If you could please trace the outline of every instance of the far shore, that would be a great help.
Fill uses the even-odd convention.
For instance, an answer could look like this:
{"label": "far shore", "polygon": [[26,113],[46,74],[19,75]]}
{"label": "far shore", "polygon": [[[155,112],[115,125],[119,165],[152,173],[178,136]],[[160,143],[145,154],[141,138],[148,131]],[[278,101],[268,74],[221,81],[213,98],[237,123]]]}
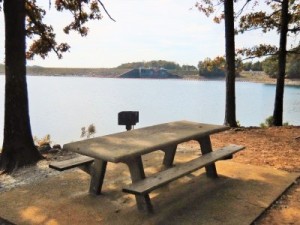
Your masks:
{"label": "far shore", "polygon": [[[124,70],[113,71],[109,71],[109,68],[107,71],[100,71],[104,73],[94,73],[90,71],[85,70],[86,74],[82,71],[80,71],[84,73],[80,73],[68,71],[70,73],[37,73],[28,71],[28,76],[40,76],[63,77],[82,77],[105,78],[120,78],[119,76],[121,75]],[[242,72],[240,76],[236,77],[236,81],[241,82],[247,82],[260,83],[276,85],[276,80],[275,78],[271,78],[263,72]],[[210,81],[225,81],[225,79],[223,78],[213,78],[211,79],[199,76],[200,75],[196,74],[194,75],[186,75],[182,76],[178,79],[189,80]],[[300,79],[294,79],[286,78],[285,81],[285,85],[290,86],[300,86]],[[121,78],[124,79],[146,79],[144,78]],[[0,73],[0,75],[5,75],[2,73]],[[151,79],[157,79],[155,78],[148,78]],[[179,78],[170,78],[173,79],[177,79]],[[122,73],[117,73],[120,72]]]}

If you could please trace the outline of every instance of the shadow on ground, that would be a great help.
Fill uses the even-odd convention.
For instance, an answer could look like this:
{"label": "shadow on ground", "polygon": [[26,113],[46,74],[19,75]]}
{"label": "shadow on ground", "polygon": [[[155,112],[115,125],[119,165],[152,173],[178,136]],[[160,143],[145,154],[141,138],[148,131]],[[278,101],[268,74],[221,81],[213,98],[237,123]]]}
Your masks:
{"label": "shadow on ground", "polygon": [[[49,225],[86,224],[110,224],[117,225],[148,224],[167,225],[186,224],[235,225],[251,224],[267,208],[295,181],[299,174],[286,172],[270,168],[240,164],[229,161],[217,162],[217,168],[220,175],[220,179],[207,179],[203,170],[193,173],[151,193],[151,197],[155,212],[151,215],[139,212],[136,207],[134,196],[120,192],[122,187],[130,182],[128,170],[123,164],[109,164],[103,190],[103,194],[95,197],[87,193],[89,185],[89,176],[77,169],[62,173],[57,176],[51,177],[37,183],[17,188],[0,194],[0,216],[16,224],[45,224]],[[147,173],[152,173],[160,163],[160,155],[151,155],[144,159]],[[183,161],[190,156],[182,154],[176,161]]]}

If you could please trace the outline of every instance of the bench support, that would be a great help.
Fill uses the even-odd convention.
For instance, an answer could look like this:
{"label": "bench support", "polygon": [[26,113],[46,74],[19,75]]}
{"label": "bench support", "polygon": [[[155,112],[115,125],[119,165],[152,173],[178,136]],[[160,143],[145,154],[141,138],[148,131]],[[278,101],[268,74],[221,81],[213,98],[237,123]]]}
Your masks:
{"label": "bench support", "polygon": [[95,159],[93,164],[91,165],[90,170],[91,179],[89,193],[96,195],[97,195],[101,194],[102,186],[106,170],[107,162],[107,161],[96,159]]}
{"label": "bench support", "polygon": [[177,147],[177,145],[173,145],[165,148],[161,150],[164,151],[165,155],[163,160],[163,164],[165,168],[168,168],[173,166],[174,159]]}
{"label": "bench support", "polygon": [[[201,152],[203,156],[204,155],[208,153],[212,152],[212,148],[211,141],[209,136],[206,136],[202,138],[197,140],[199,143],[201,148]],[[216,168],[214,161],[212,164],[205,166],[206,174],[207,177],[212,178],[217,178],[218,176]]]}
{"label": "bench support", "polygon": [[[141,156],[137,156],[137,157],[131,159],[125,162],[129,168],[129,169],[131,176],[132,182],[134,185],[134,183],[142,180],[146,178],[145,177],[144,169]],[[153,207],[148,193],[141,195],[135,195],[136,200],[138,209],[142,211],[145,210],[150,213],[154,212],[153,211]]]}
{"label": "bench support", "polygon": [[[131,174],[133,182],[129,185],[123,188],[123,192],[124,192],[136,195],[138,209],[144,209],[143,205],[146,205],[146,210],[149,212],[153,212],[153,208],[150,201],[149,197],[149,193],[154,190],[177,179],[182,177],[195,171],[203,167],[207,167],[215,163],[216,161],[221,160],[245,148],[244,146],[230,145],[208,153],[204,154],[201,156],[185,163],[179,164],[175,166],[162,171],[152,175],[146,178],[142,168],[143,168],[141,158],[136,158],[137,162],[133,163],[133,160],[127,163],[130,169]],[[208,169],[210,176],[211,171]],[[204,143],[202,147],[205,147]]]}

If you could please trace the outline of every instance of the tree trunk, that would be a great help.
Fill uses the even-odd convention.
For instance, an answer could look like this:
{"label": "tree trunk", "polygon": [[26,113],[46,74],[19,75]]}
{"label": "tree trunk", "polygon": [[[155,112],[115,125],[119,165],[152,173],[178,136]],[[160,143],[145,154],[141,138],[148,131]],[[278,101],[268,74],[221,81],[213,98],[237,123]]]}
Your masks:
{"label": "tree trunk", "polygon": [[224,124],[233,127],[237,127],[236,117],[235,98],[235,44],[234,21],[234,13],[233,0],[225,0],[224,3],[225,22],[225,26],[226,58],[226,98],[225,115],[225,119]]}
{"label": "tree trunk", "polygon": [[287,53],[286,48],[287,38],[289,19],[288,7],[289,5],[289,0],[282,0],[281,17],[280,38],[279,54],[278,57],[278,69],[277,80],[276,89],[275,102],[273,116],[273,125],[276,126],[282,126],[283,120],[283,110],[284,88],[285,79],[286,61],[286,57]]}
{"label": "tree trunk", "polygon": [[5,76],[6,80],[5,87],[5,107],[4,136],[2,152],[0,160],[0,170],[6,172],[10,172],[15,169],[23,166],[33,164],[42,158],[42,156],[36,148],[33,141],[30,124],[28,104],[28,98],[26,78],[26,65],[25,28],[25,0],[4,0],[5,32]]}

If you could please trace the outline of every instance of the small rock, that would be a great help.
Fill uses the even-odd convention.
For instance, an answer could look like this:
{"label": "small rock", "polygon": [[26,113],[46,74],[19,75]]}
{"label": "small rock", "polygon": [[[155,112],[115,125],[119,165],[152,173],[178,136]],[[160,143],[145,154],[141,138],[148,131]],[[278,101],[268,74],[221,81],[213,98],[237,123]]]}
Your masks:
{"label": "small rock", "polygon": [[61,145],[60,144],[56,144],[52,146],[54,147],[52,148],[57,149],[61,149]]}
{"label": "small rock", "polygon": [[233,131],[237,132],[240,131],[244,131],[246,129],[242,127],[236,127],[238,128],[233,128]]}

